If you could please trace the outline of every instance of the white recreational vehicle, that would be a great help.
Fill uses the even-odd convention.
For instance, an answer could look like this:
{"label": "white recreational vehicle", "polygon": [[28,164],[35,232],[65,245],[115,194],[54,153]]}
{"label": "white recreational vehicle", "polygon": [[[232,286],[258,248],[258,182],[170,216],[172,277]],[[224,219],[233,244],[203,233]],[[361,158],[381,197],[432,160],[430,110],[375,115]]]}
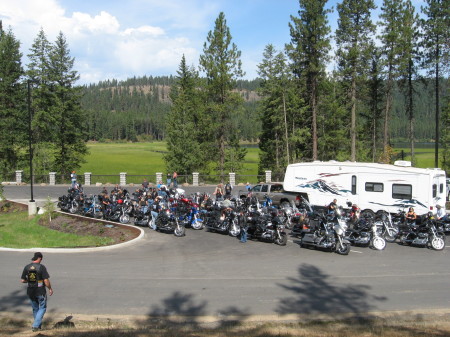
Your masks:
{"label": "white recreational vehicle", "polygon": [[326,206],[336,198],[339,205],[344,205],[348,202],[358,205],[362,211],[371,212],[385,211],[393,213],[404,207],[414,207],[417,214],[423,214],[429,211],[434,211],[437,204],[444,206],[446,198],[446,180],[445,171],[438,168],[434,169],[412,168],[411,163],[406,161],[397,161],[393,165],[373,163],[349,162],[338,162],[334,161],[324,162],[316,161],[307,163],[299,163],[288,165],[285,175],[283,187],[286,191],[299,193],[313,205]]}

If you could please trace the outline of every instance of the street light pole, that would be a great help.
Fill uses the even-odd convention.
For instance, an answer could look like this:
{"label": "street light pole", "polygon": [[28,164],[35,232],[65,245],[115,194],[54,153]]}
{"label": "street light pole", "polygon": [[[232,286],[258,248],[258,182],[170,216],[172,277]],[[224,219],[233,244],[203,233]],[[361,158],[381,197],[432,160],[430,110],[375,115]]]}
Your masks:
{"label": "street light pole", "polygon": [[29,118],[29,126],[28,130],[29,134],[29,158],[30,176],[31,198],[29,202],[28,212],[30,216],[36,214],[37,210],[36,204],[34,199],[33,190],[33,167],[32,163],[33,159],[32,138],[32,122],[31,99],[31,93],[30,80],[27,80],[27,102]]}

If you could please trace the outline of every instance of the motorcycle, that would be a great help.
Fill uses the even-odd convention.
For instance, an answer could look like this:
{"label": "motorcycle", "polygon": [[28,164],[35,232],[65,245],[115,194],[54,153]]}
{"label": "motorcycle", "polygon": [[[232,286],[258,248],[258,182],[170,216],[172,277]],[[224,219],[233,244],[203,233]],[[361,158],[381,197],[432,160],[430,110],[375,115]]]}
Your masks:
{"label": "motorcycle", "polygon": [[440,229],[438,229],[432,213],[430,211],[425,217],[425,218],[420,225],[406,226],[401,229],[399,235],[399,243],[405,245],[412,245],[426,247],[430,247],[435,250],[443,250],[445,247],[445,236],[444,232]]}
{"label": "motorcycle", "polygon": [[170,204],[166,202],[161,202],[161,210],[156,218],[155,222],[157,230],[162,231],[169,232],[173,232],[176,237],[181,237],[185,235],[185,228],[183,222],[179,221],[179,216],[175,215],[176,210],[176,206]]}
{"label": "motorcycle", "polygon": [[199,204],[187,198],[179,198],[177,205],[177,214],[179,221],[181,221],[185,227],[190,227],[193,229],[198,230],[203,229],[204,226],[200,211],[199,210]]}
{"label": "motorcycle", "polygon": [[215,231],[223,233],[227,233],[233,237],[237,237],[240,233],[241,230],[240,225],[239,214],[235,208],[229,207],[222,207],[217,205],[210,210],[207,214],[206,212],[205,223],[206,228],[210,231]]}
{"label": "motorcycle", "polygon": [[261,241],[271,242],[281,246],[285,246],[287,242],[287,236],[284,231],[284,227],[283,220],[278,217],[278,213],[275,209],[271,214],[267,214],[261,215],[253,222],[248,226],[247,230],[247,234],[250,239],[255,238]]}
{"label": "motorcycle", "polygon": [[81,211],[82,215],[92,217],[97,219],[102,217],[102,214],[101,207],[98,201],[97,196],[93,196],[88,198],[85,198],[83,207]]}
{"label": "motorcycle", "polygon": [[384,238],[379,234],[378,229],[377,222],[371,217],[364,217],[359,219],[354,223],[353,228],[347,230],[345,234],[345,238],[353,245],[365,246],[369,246],[375,249],[379,250],[383,250],[386,246],[386,242]]}
{"label": "motorcycle", "polygon": [[310,246],[325,249],[329,249],[341,255],[348,255],[350,251],[350,241],[345,238],[345,233],[347,229],[347,225],[345,219],[342,218],[340,209],[337,209],[335,213],[331,216],[321,216],[319,221],[318,226],[305,226],[300,236],[300,247]]}

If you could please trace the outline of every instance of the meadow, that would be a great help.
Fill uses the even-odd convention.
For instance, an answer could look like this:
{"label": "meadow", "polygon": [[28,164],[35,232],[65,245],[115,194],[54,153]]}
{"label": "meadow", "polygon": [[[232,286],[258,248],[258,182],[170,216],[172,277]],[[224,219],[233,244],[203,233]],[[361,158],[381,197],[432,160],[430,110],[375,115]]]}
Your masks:
{"label": "meadow", "polygon": [[[132,183],[140,183],[145,178],[152,182],[155,180],[155,172],[162,172],[164,178],[168,172],[163,157],[164,154],[167,150],[165,142],[155,141],[156,142],[136,143],[88,143],[89,153],[86,157],[86,161],[78,171],[80,175],[86,172],[91,172],[93,176],[92,183],[99,182],[119,183],[119,173],[123,172],[127,172],[127,182]],[[255,147],[248,146],[247,153],[242,170],[237,172],[237,183],[244,183],[248,181],[253,184],[263,179],[263,177],[258,175],[259,149]],[[416,167],[434,167],[434,149],[417,147],[416,150]],[[400,147],[395,149],[395,153],[401,153],[402,149],[405,153],[404,160],[410,160],[409,149]],[[218,176],[210,176],[208,180],[218,182],[221,178]],[[186,181],[190,182],[191,177],[186,177]],[[182,183],[184,178],[181,177]]]}

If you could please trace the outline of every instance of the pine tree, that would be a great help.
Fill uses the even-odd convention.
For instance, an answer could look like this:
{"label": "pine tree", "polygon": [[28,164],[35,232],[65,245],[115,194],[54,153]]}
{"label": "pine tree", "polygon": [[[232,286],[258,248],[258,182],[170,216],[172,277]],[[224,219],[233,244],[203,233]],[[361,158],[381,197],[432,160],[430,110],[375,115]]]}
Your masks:
{"label": "pine tree", "polygon": [[258,93],[261,97],[259,105],[260,114],[262,122],[262,133],[260,139],[260,147],[261,151],[259,169],[260,174],[267,169],[271,170],[273,175],[280,176],[284,171],[286,166],[292,161],[295,154],[294,150],[297,144],[295,136],[299,134],[297,130],[298,126],[299,112],[303,111],[298,106],[298,101],[295,88],[286,57],[282,52],[277,52],[273,45],[269,44],[264,50],[262,62],[258,66],[258,73],[261,78],[261,83]]}
{"label": "pine tree", "polygon": [[389,126],[391,122],[391,111],[393,103],[393,96],[394,86],[400,75],[400,70],[402,39],[402,10],[403,5],[402,1],[394,0],[384,0],[381,8],[382,12],[380,18],[383,20],[378,23],[383,27],[380,37],[383,47],[383,58],[385,73],[386,89],[384,114],[384,129],[383,144],[384,152],[383,156],[385,161],[390,161],[390,135]]}
{"label": "pine tree", "polygon": [[202,145],[202,130],[204,130],[202,118],[204,116],[201,92],[199,89],[199,80],[197,72],[191,67],[186,66],[185,56],[183,55],[177,74],[176,81],[171,90],[170,97],[173,103],[171,109],[166,118],[166,129],[167,153],[164,157],[168,172],[175,171],[182,175],[189,175],[195,172],[200,172],[205,169],[206,157]]}
{"label": "pine tree", "polygon": [[375,27],[371,20],[371,10],[376,9],[373,0],[344,0],[336,6],[339,14],[338,25],[336,35],[338,67],[348,96],[351,114],[350,134],[351,142],[351,161],[356,161],[357,123],[357,116],[360,112],[358,106],[358,101],[361,96],[362,86],[366,79],[369,65],[367,61],[371,48],[371,37],[375,31]]}
{"label": "pine tree", "polygon": [[80,77],[74,69],[73,71],[74,58],[70,56],[70,51],[65,36],[60,32],[48,55],[48,72],[50,83],[52,88],[53,104],[47,108],[55,121],[54,129],[55,141],[55,157],[54,170],[62,174],[70,172],[71,170],[79,168],[83,161],[83,157],[87,154],[87,147],[85,143],[85,138],[82,127],[84,122],[84,113],[81,109],[80,103],[81,93],[81,87],[76,87],[76,82]]}
{"label": "pine tree", "polygon": [[209,32],[203,48],[203,53],[200,57],[200,69],[206,73],[206,92],[207,108],[206,113],[210,115],[211,119],[210,127],[213,131],[211,141],[216,146],[216,150],[211,149],[212,155],[217,154],[217,169],[223,180],[224,174],[226,158],[226,147],[231,141],[237,137],[234,133],[238,131],[233,124],[233,114],[242,108],[243,99],[239,94],[233,91],[236,87],[236,81],[244,75],[241,64],[241,53],[232,41],[232,37],[223,12],[221,12],[215,22],[214,30]]}
{"label": "pine tree", "polygon": [[23,74],[23,70],[21,62],[20,42],[15,37],[11,30],[3,31],[2,24],[0,20],[0,128],[3,132],[0,132],[0,176],[4,176],[17,168],[20,157],[19,153],[20,149],[25,143],[27,133],[26,129],[28,118],[26,112],[24,88],[21,82],[21,78]]}
{"label": "pine tree", "polygon": [[325,74],[326,63],[329,59],[330,42],[329,38],[330,30],[328,23],[327,15],[330,11],[323,8],[328,0],[299,0],[300,8],[298,17],[291,16],[290,30],[291,42],[287,47],[289,57],[293,63],[293,67],[294,73],[300,83],[300,94],[304,93],[305,100],[309,106],[312,143],[312,159],[317,161],[318,155],[318,139],[317,122],[318,106],[320,95],[319,88]]}
{"label": "pine tree", "polygon": [[415,159],[415,135],[414,131],[415,119],[415,106],[414,99],[417,93],[414,87],[414,81],[418,76],[418,69],[417,65],[419,58],[419,26],[418,28],[419,18],[410,0],[406,0],[403,9],[402,32],[401,36],[402,40],[402,50],[400,67],[401,79],[400,84],[405,94],[405,106],[406,113],[409,123],[409,133],[411,156],[411,161],[414,165]]}
{"label": "pine tree", "polygon": [[440,82],[442,75],[442,70],[448,70],[448,66],[450,62],[450,0],[426,0],[426,6],[422,7],[422,11],[426,18],[422,20],[422,29],[424,34],[423,45],[425,53],[423,63],[424,67],[428,69],[431,75],[433,74],[435,82],[435,167],[439,166],[439,143],[440,139],[439,135],[440,125]]}

